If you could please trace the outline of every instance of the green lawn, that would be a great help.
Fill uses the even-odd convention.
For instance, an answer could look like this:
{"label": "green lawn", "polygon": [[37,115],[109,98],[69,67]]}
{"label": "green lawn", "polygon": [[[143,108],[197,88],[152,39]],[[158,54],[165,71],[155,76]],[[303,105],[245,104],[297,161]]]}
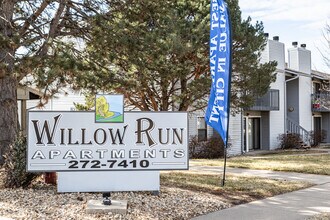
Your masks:
{"label": "green lawn", "polygon": [[[314,155],[297,155],[276,154],[272,155],[265,155],[256,157],[246,156],[242,156],[230,158],[227,161],[228,167],[269,170],[280,171],[307,173],[315,174],[330,175],[330,154]],[[207,159],[193,159],[190,164],[196,164],[210,166],[223,166],[223,159],[205,160]]]}

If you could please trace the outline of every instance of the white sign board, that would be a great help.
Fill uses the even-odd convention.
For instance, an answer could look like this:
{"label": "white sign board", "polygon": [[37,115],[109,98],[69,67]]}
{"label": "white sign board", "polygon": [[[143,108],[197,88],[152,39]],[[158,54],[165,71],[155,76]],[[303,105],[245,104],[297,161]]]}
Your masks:
{"label": "white sign board", "polygon": [[116,171],[131,170],[129,171],[142,170],[171,170],[188,169],[188,118],[186,112],[126,112],[124,116],[124,123],[95,123],[94,112],[70,112],[28,111],[28,143],[27,166],[27,171],[104,171],[109,170]]}
{"label": "white sign board", "polygon": [[159,171],[115,171],[113,172],[109,171],[89,172],[83,171],[85,172],[57,172],[57,191],[62,193],[69,192],[104,192],[127,191],[160,191],[160,178]]}

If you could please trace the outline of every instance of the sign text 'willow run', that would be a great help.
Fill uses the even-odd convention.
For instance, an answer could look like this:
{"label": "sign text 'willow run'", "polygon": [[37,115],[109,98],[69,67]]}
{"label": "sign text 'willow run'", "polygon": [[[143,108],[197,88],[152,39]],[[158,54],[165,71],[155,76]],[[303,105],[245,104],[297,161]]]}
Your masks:
{"label": "sign text 'willow run'", "polygon": [[100,124],[93,121],[93,112],[29,112],[29,117],[28,160],[28,170],[33,171],[37,171],[41,170],[45,171],[86,170],[136,170],[155,169],[159,170],[168,169],[188,169],[187,136],[187,113],[126,113],[125,118],[125,123],[118,123],[114,124],[108,123]]}

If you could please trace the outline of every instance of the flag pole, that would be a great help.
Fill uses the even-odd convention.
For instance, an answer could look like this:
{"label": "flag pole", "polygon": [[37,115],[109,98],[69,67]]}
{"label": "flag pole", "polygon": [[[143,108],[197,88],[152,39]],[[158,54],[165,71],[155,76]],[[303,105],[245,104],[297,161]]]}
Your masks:
{"label": "flag pole", "polygon": [[230,13],[229,9],[227,9],[228,21],[230,37],[229,40],[230,50],[230,54],[229,59],[230,57],[229,68],[229,81],[228,90],[227,107],[228,105],[227,112],[227,120],[228,118],[227,125],[226,140],[224,144],[224,167],[223,172],[222,187],[226,186],[225,185],[226,173],[227,152],[228,144],[229,128],[230,116],[230,107],[231,89],[231,83],[232,65],[232,29],[231,24]]}
{"label": "flag pole", "polygon": [[[224,144],[224,162],[223,175],[222,182],[221,186],[223,187],[225,186],[226,172],[227,153],[228,141],[229,126],[230,112],[229,107],[228,110],[228,120],[227,127],[226,140]],[[228,101],[228,107],[230,104],[230,96],[229,94]],[[231,90],[231,86],[229,86],[229,91]],[[230,66],[230,71],[231,69],[231,64]],[[230,59],[232,59],[231,57]],[[229,93],[230,95],[230,92]]]}
{"label": "flag pole", "polygon": [[230,18],[229,12],[226,3],[222,0],[211,0],[210,21],[210,70],[212,81],[211,90],[208,104],[205,115],[205,121],[218,132],[223,141],[224,149],[224,169],[222,182],[222,186],[225,186],[226,163],[227,159],[228,135],[230,108],[231,73],[232,65],[232,38]]}
{"label": "flag pole", "polygon": [[222,182],[221,186],[224,187],[225,185],[226,170],[226,166],[227,152],[227,146],[224,146],[224,164],[223,175]]}

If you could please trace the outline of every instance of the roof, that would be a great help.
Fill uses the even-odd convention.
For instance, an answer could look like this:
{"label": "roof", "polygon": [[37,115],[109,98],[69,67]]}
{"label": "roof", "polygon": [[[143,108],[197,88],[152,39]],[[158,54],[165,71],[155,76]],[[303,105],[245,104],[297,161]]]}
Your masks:
{"label": "roof", "polygon": [[322,80],[330,80],[330,75],[326,73],[314,70],[313,69],[311,74],[313,78],[314,77]]}
{"label": "roof", "polygon": [[44,94],[40,91],[27,86],[19,86],[17,89],[17,100],[27,100],[40,99],[43,95]]}

